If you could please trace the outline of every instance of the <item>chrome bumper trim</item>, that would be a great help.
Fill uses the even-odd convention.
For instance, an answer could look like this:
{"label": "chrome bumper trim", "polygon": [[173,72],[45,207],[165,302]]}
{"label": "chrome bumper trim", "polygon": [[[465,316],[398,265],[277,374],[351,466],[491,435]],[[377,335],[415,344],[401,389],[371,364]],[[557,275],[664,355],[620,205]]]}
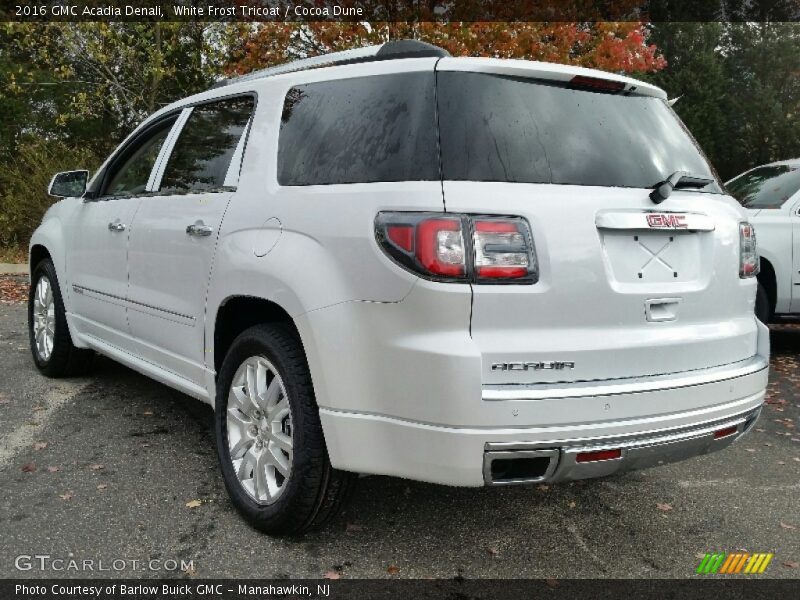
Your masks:
{"label": "chrome bumper trim", "polygon": [[596,397],[665,390],[713,383],[751,375],[768,368],[769,364],[768,359],[760,355],[756,355],[746,360],[711,368],[679,373],[636,378],[598,381],[586,381],[565,383],[484,385],[482,393],[483,401],[563,399],[582,397]]}
{"label": "chrome bumper trim", "polygon": [[[752,428],[757,420],[761,410],[761,406],[745,413],[731,417],[688,427],[605,438],[564,440],[545,442],[506,442],[485,444],[484,465],[484,480],[487,486],[506,485],[516,483],[557,482],[607,476],[616,473],[666,464],[709,453],[725,448]],[[553,457],[545,475],[534,479],[510,481],[491,481],[491,461],[497,458],[513,458],[519,452],[522,457],[529,452]],[[621,449],[621,456],[615,459],[579,463],[575,460],[579,453],[614,449]],[[714,432],[734,426],[735,432],[718,439],[714,437]]]}

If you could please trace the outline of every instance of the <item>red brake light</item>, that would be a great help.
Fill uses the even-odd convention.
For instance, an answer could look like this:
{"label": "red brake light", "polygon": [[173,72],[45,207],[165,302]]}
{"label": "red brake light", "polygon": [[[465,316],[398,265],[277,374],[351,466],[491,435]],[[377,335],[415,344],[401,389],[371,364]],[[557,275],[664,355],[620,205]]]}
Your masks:
{"label": "red brake light", "polygon": [[407,252],[413,251],[414,247],[414,230],[412,226],[408,225],[391,225],[386,228],[387,236],[389,239],[399,247]]}
{"label": "red brake light", "polygon": [[760,268],[760,261],[757,248],[756,235],[755,231],[752,225],[746,222],[739,223],[740,245],[740,265],[739,272],[740,278],[747,278],[756,276],[759,272]]}
{"label": "red brake light", "polygon": [[573,77],[569,83],[569,87],[577,88],[581,88],[593,91],[599,91],[613,93],[621,91],[625,88],[625,84],[621,82],[579,75]]}

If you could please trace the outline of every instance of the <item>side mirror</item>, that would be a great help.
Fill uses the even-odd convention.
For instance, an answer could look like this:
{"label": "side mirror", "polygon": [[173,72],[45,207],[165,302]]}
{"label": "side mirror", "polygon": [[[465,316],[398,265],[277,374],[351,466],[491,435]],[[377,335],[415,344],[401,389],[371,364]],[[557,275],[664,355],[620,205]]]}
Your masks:
{"label": "side mirror", "polygon": [[48,190],[49,196],[62,197],[81,197],[85,193],[89,174],[89,170],[77,170],[57,173],[51,180]]}

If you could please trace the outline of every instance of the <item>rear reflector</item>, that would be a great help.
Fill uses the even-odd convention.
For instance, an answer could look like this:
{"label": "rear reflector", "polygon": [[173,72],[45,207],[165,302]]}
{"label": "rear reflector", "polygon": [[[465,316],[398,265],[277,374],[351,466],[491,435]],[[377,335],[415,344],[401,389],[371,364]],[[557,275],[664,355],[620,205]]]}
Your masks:
{"label": "rear reflector", "polygon": [[576,457],[576,462],[580,463],[610,460],[621,458],[622,453],[620,449],[614,449],[612,450],[606,450],[586,452],[578,453]]}
{"label": "rear reflector", "polygon": [[737,426],[731,426],[714,432],[714,439],[718,439],[729,436],[735,434],[738,430]]}

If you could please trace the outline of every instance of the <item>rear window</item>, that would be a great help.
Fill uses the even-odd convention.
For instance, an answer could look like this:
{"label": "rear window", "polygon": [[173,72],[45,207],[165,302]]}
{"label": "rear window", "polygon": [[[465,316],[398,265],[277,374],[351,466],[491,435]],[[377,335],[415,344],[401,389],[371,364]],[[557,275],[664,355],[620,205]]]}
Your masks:
{"label": "rear window", "polygon": [[778,209],[792,196],[800,190],[800,170],[797,166],[781,165],[770,166],[758,167],[730,182],[726,186],[729,193],[741,203],[744,207],[754,209]]}
{"label": "rear window", "polygon": [[[557,83],[480,73],[439,72],[437,83],[443,178],[448,180],[491,181],[650,188],[677,170],[716,180],[711,168],[694,141],[667,103],[655,97],[613,94],[571,89]],[[717,183],[712,183],[701,191],[722,192]]]}
{"label": "rear window", "polygon": [[292,186],[421,180],[435,180],[439,178],[437,152],[434,89],[434,76],[432,72],[385,75],[315,83],[291,88],[285,99],[279,137],[278,164],[278,180],[281,185]]}

